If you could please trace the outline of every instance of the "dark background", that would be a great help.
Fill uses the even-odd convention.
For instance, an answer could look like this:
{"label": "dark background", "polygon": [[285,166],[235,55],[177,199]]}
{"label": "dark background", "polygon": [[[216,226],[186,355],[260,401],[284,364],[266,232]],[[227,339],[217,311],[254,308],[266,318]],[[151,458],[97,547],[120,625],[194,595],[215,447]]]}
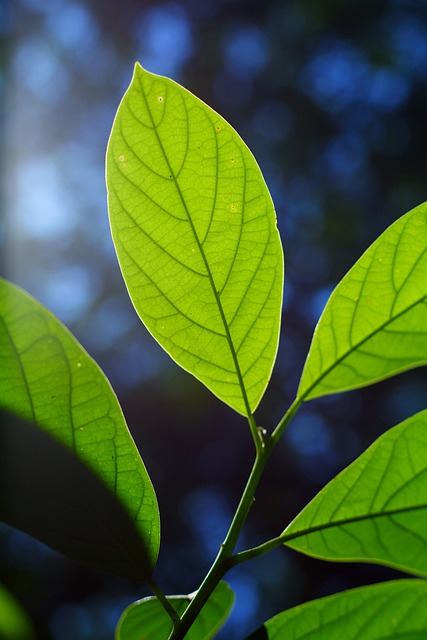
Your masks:
{"label": "dark background", "polygon": [[[162,549],[155,577],[166,593],[184,593],[196,589],[207,570],[226,531],[252,464],[253,448],[247,424],[169,360],[139,322],[126,295],[109,234],[104,187],[104,153],[114,114],[137,60],[150,71],[173,77],[221,113],[240,133],[257,158],[275,201],[286,261],[283,334],[273,379],[257,415],[258,423],[271,430],[292,401],[316,321],[331,290],[367,246],[398,217],[426,199],[427,83],[427,4],[421,0],[264,0],[184,0],[173,2],[41,0],[0,1],[1,191],[1,272],[40,299],[64,321],[103,368],[115,388],[158,495],[162,520]],[[421,369],[366,389],[311,402],[301,411],[272,458],[243,536],[241,547],[252,546],[278,534],[320,487],[366,448],[380,433],[426,405],[426,373]],[[30,613],[39,638],[59,640],[110,640],[120,613],[129,602],[148,594],[146,587],[85,570],[19,532],[0,527],[0,578]],[[283,548],[232,571],[226,578],[238,595],[233,617],[221,633],[222,640],[241,639],[271,615],[309,599],[399,575],[391,570],[372,566],[322,563]]]}

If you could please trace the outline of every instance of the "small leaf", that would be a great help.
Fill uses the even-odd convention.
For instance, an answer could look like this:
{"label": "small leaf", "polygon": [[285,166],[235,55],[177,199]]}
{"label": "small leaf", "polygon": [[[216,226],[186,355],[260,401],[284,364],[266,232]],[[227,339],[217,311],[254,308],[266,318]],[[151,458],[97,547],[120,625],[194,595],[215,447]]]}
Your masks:
{"label": "small leaf", "polygon": [[0,584],[0,638],[3,640],[34,640],[36,636],[29,618],[25,611],[12,594],[8,591],[4,585]]}
{"label": "small leaf", "polygon": [[0,406],[35,426],[37,430],[24,423],[5,424],[2,428],[0,515],[7,523],[20,528],[89,567],[140,580],[150,574],[156,561],[159,543],[159,523],[157,502],[149,477],[126,425],[116,397],[103,373],[64,326],[46,309],[22,290],[0,279]]}
{"label": "small leaf", "polygon": [[299,386],[298,396],[305,400],[368,385],[398,373],[427,363],[427,202],[403,216],[390,226],[364,254],[334,290],[317,325]]}
{"label": "small leaf", "polygon": [[247,415],[256,408],[266,388],[276,356],[279,335],[283,281],[283,255],[272,201],[259,168],[249,150],[232,127],[204,103],[171,80],[146,72],[137,63],[132,81],[117,112],[107,151],[107,179],[109,212],[113,238],[124,278],[137,313],[152,334],[175,361],[201,381],[214,393],[238,412]]}
{"label": "small leaf", "polygon": [[398,638],[406,640],[424,640],[427,636],[427,609],[425,605],[427,596],[427,583],[420,580],[398,580],[366,587],[354,589],[306,603],[288,610],[277,615],[268,621],[246,640],[394,640]]}
{"label": "small leaf", "polygon": [[363,454],[329,483],[303,510],[286,529],[282,535],[285,545],[311,556],[334,561],[363,561],[388,565],[413,573],[427,576],[427,410],[413,416],[390,430],[373,443]]}
{"label": "small leaf", "polygon": [[[172,630],[172,622],[160,603],[155,597],[149,597],[138,601],[132,604],[125,610],[120,619],[116,631],[116,640],[166,640]],[[204,606],[193,625],[185,636],[185,640],[210,640],[222,626],[229,615],[234,601],[234,594],[226,582],[221,581],[216,588]],[[195,593],[187,596],[170,596],[168,599],[181,618]]]}

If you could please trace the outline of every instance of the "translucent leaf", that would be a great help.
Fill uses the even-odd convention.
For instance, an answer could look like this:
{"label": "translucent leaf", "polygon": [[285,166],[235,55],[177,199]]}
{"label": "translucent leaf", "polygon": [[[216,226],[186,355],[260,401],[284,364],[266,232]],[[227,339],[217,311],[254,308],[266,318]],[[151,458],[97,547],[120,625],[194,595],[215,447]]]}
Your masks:
{"label": "translucent leaf", "polygon": [[388,565],[410,572],[427,576],[427,410],[413,416],[387,432],[371,445],[364,453],[320,491],[287,528],[282,535],[287,546],[312,556],[335,561],[364,561]]}
{"label": "translucent leaf", "polygon": [[397,640],[424,640],[427,636],[427,608],[425,604],[427,596],[427,583],[420,580],[399,580],[350,590],[331,596],[312,601],[280,613],[268,621],[246,640]]}
{"label": "translucent leaf", "polygon": [[312,398],[368,385],[398,373],[427,363],[427,202],[411,211],[391,225],[364,254],[334,290],[318,323],[304,369],[298,392],[299,397],[306,400]]}
{"label": "translucent leaf", "polygon": [[3,640],[34,640],[36,636],[29,618],[18,601],[14,597],[1,583],[0,586],[0,638]]}
{"label": "translucent leaf", "polygon": [[171,80],[151,74],[137,64],[132,81],[117,112],[107,151],[107,179],[109,212],[113,238],[124,278],[136,310],[147,328],[174,360],[204,383],[216,395],[240,413],[249,414],[259,403],[269,379],[277,352],[283,285],[283,257],[272,201],[259,168],[250,152],[233,128],[203,102]]}
{"label": "translucent leaf", "polygon": [[27,422],[6,421],[0,430],[2,445],[0,449],[0,516],[4,521],[33,535],[51,546],[88,566],[127,577],[141,579],[150,574],[156,561],[159,543],[159,524],[157,503],[149,477],[126,425],[116,397],[103,373],[63,325],[46,309],[22,290],[0,279],[0,407],[22,418]]}
{"label": "translucent leaf", "polygon": [[[136,602],[129,606],[124,612],[121,617],[116,630],[116,640],[166,640],[172,630],[172,622],[160,603],[155,597],[149,597]],[[234,600],[234,595],[227,583],[221,581],[212,594],[189,631],[185,636],[185,640],[210,640],[222,626],[230,613]],[[181,617],[194,594],[186,596],[172,596],[167,598]]]}

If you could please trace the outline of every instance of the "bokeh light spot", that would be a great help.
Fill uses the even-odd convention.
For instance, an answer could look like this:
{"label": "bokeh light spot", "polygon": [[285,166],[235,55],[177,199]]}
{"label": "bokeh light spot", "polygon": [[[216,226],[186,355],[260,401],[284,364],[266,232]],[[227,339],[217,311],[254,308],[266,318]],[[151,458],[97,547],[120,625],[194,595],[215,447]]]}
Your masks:
{"label": "bokeh light spot", "polygon": [[144,67],[155,73],[174,76],[178,75],[182,66],[192,54],[193,42],[189,20],[187,15],[182,6],[175,4],[164,4],[149,10],[142,15],[135,28],[135,37],[141,49],[141,58],[144,62]]}
{"label": "bokeh light spot", "polygon": [[234,28],[225,38],[224,47],[224,55],[226,67],[234,75],[250,79],[258,75],[264,70],[269,58],[269,47],[267,39],[261,30],[256,25]]}

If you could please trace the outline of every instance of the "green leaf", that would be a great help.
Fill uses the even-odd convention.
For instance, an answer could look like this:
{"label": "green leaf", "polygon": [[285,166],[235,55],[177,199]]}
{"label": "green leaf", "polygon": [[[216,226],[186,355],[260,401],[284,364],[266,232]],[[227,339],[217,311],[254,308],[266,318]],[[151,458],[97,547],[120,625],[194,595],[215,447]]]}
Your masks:
{"label": "green leaf", "polygon": [[286,529],[282,535],[285,545],[312,556],[335,561],[356,561],[373,562],[392,566],[413,573],[427,576],[427,410],[413,416],[390,430],[373,443],[363,454],[329,483],[303,510]]}
{"label": "green leaf", "polygon": [[298,390],[298,396],[304,400],[368,385],[398,373],[427,363],[427,203],[423,203],[393,223],[363,255],[335,289],[326,306],[315,331]]}
{"label": "green leaf", "polygon": [[132,81],[118,109],[107,150],[107,179],[109,212],[113,238],[124,278],[137,313],[152,334],[175,361],[201,381],[215,394],[238,412],[248,415],[256,408],[266,388],[277,352],[283,287],[283,255],[272,201],[255,159],[233,128],[203,102],[171,80],[151,74],[136,64]]}
{"label": "green leaf", "polygon": [[[166,640],[172,630],[172,624],[171,620],[158,600],[152,596],[138,601],[132,604],[125,610],[120,619],[116,631],[116,640]],[[185,640],[210,640],[222,626],[229,615],[234,601],[234,594],[226,582],[221,581],[211,595],[191,628],[185,636]],[[167,598],[181,618],[195,593],[187,596],[171,596]]]}
{"label": "green leaf", "polygon": [[149,477],[126,425],[116,397],[103,373],[64,326],[46,309],[22,290],[0,279],[0,407],[22,418],[27,422],[6,422],[0,431],[2,440],[1,455],[0,516],[4,521],[33,535],[51,546],[90,567],[137,579],[145,578],[150,574],[156,561],[159,543],[159,523],[157,502]]}
{"label": "green leaf", "polygon": [[268,621],[246,640],[397,640],[424,640],[427,636],[427,583],[420,580],[399,580],[350,590],[331,596],[312,601],[280,613]]}
{"label": "green leaf", "polygon": [[4,585],[0,584],[0,638],[3,640],[32,640],[36,637],[31,623],[28,616],[22,607],[10,592],[6,588]]}

